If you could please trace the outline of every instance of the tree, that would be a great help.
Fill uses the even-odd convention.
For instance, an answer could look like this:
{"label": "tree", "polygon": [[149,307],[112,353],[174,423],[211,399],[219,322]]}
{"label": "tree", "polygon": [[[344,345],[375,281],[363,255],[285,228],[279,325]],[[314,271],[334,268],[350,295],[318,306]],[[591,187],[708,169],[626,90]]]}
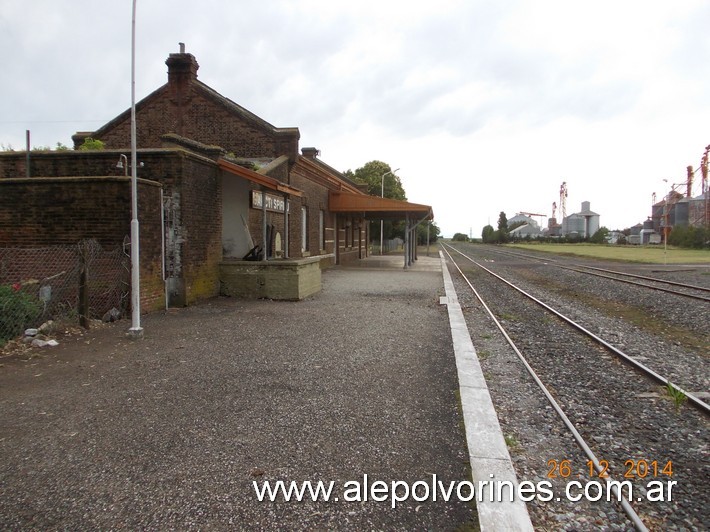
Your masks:
{"label": "tree", "polygon": [[501,211],[499,215],[498,224],[498,242],[503,243],[507,242],[509,238],[507,218],[505,212]]}
{"label": "tree", "polygon": [[[417,226],[417,245],[427,245],[427,222],[423,222]],[[436,242],[440,234],[440,230],[435,222],[430,222],[429,233],[429,242],[432,243]]]}
{"label": "tree", "polygon": [[482,231],[482,241],[485,243],[492,243],[496,241],[495,234],[495,229],[490,225],[486,225]]}
{"label": "tree", "polygon": [[467,242],[468,241],[468,237],[466,234],[462,233],[455,233],[452,238],[453,241]]}
{"label": "tree", "polygon": [[[369,195],[380,197],[384,189],[383,197],[392,199],[407,200],[400,178],[393,173],[389,164],[375,160],[367,163],[354,171],[348,170],[342,173],[349,179],[367,185],[367,191]],[[404,221],[394,221],[385,220],[383,230],[385,239],[404,238],[405,226]],[[372,239],[380,236],[380,221],[370,221],[370,232]]]}
{"label": "tree", "polygon": [[388,164],[381,161],[374,160],[367,163],[354,171],[348,170],[343,174],[351,179],[367,185],[367,194],[374,196],[382,196],[383,185],[384,187],[384,193],[382,197],[400,200],[407,200],[406,195],[399,177],[392,172],[392,168]]}
{"label": "tree", "polygon": [[86,137],[82,145],[78,149],[83,151],[94,150],[103,150],[105,145],[101,140],[95,139],[91,137]]}
{"label": "tree", "polygon": [[684,248],[691,248],[700,249],[710,247],[710,233],[705,228],[690,226],[674,226],[668,237],[668,244]]}
{"label": "tree", "polygon": [[609,231],[607,227],[602,227],[596,231],[590,238],[590,242],[599,244],[603,244],[607,242],[607,238]]}

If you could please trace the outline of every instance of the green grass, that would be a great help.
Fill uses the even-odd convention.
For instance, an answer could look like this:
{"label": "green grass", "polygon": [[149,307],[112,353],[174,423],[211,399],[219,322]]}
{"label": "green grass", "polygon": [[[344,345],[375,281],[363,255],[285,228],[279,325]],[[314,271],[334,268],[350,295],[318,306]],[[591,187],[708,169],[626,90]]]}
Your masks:
{"label": "green grass", "polygon": [[710,352],[710,345],[706,335],[699,335],[684,327],[672,324],[650,317],[647,310],[641,307],[623,303],[613,299],[608,299],[591,294],[576,290],[565,285],[551,281],[538,278],[535,282],[545,288],[569,298],[573,298],[600,311],[604,315],[615,317],[631,323],[638,328],[651,334],[663,337],[668,341],[702,353]]}
{"label": "green grass", "polygon": [[519,452],[521,449],[521,445],[518,439],[512,434],[504,434],[504,438],[506,445],[511,453]]}
{"label": "green grass", "polygon": [[491,355],[490,351],[485,350],[481,349],[483,350],[478,350],[476,351],[479,361],[484,361],[488,359]]}
{"label": "green grass", "polygon": [[705,263],[710,264],[710,251],[668,247],[664,257],[664,246],[631,246],[583,244],[518,243],[505,245],[508,247],[566,255],[571,255],[621,261],[660,264],[674,264]]}
{"label": "green grass", "polygon": [[679,411],[684,402],[688,400],[686,394],[674,386],[672,383],[668,382],[666,387],[666,391],[674,403],[677,411]]}

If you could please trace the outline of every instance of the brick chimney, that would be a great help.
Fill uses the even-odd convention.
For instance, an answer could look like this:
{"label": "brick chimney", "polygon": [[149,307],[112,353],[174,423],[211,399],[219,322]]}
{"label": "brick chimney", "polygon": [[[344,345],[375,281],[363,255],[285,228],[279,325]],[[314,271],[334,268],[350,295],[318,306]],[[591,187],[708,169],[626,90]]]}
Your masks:
{"label": "brick chimney", "polygon": [[316,157],[320,155],[320,151],[317,148],[313,147],[305,147],[301,149],[301,151],[303,156],[311,159],[315,159]]}
{"label": "brick chimney", "polygon": [[168,68],[168,83],[174,96],[182,95],[186,95],[191,83],[197,79],[197,72],[199,66],[193,54],[185,53],[185,47],[184,43],[180,43],[180,53],[171,53],[166,61]]}

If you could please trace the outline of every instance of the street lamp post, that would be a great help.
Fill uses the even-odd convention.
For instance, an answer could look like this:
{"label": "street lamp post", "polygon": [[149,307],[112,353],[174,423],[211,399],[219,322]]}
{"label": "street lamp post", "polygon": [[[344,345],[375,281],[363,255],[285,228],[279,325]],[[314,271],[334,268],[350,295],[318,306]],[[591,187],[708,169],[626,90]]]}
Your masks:
{"label": "street lamp post", "polygon": [[[399,167],[397,169],[389,171],[382,175],[381,180],[381,198],[384,198],[384,178],[390,174],[395,175],[396,172],[399,171]],[[380,243],[380,255],[383,255],[383,219],[381,219]]]}
{"label": "street lamp post", "polygon": [[117,164],[116,163],[116,168],[124,170],[124,174],[127,178],[128,174],[128,168],[129,166],[127,156],[124,154],[120,154],[119,160]]}
{"label": "street lamp post", "polygon": [[136,0],[133,0],[132,5],[131,65],[131,193],[132,217],[130,226],[131,232],[131,325],[127,336],[135,339],[142,338],[143,330],[140,324],[140,277],[139,266],[140,262],[139,241],[139,224],[137,216],[137,153],[136,130],[135,85],[135,33],[136,11]]}

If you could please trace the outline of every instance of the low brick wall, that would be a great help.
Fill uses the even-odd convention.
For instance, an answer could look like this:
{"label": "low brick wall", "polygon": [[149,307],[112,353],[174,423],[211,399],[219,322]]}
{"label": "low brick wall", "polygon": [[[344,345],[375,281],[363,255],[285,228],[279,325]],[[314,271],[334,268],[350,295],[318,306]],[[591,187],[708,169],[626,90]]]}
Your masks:
{"label": "low brick wall", "polygon": [[253,261],[231,260],[220,262],[221,295],[248,298],[262,298],[280,300],[300,300],[321,291],[321,271],[320,262],[322,257],[317,256],[303,259],[289,260]]}

